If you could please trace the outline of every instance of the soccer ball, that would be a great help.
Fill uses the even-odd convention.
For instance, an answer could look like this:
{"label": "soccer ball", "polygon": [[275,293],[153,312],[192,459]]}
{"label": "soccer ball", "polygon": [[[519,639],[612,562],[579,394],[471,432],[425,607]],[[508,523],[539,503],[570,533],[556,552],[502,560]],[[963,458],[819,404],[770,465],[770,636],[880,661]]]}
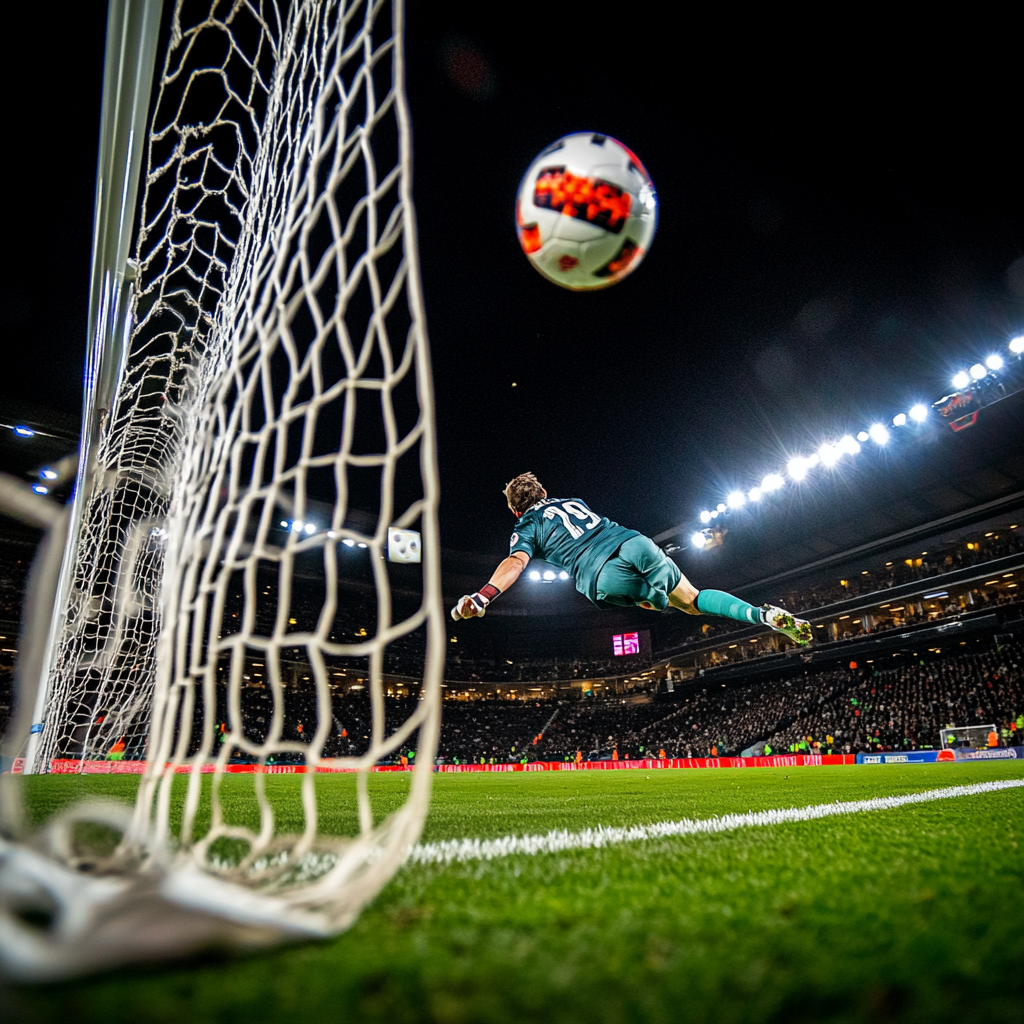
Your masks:
{"label": "soccer ball", "polygon": [[591,133],[575,133],[562,138],[536,156],[520,183],[516,205],[517,232],[523,249],[533,266],[550,281],[572,290],[589,290],[608,287],[632,272],[641,263],[653,239],[657,224],[657,200],[653,183],[641,162],[625,145],[608,136]]}

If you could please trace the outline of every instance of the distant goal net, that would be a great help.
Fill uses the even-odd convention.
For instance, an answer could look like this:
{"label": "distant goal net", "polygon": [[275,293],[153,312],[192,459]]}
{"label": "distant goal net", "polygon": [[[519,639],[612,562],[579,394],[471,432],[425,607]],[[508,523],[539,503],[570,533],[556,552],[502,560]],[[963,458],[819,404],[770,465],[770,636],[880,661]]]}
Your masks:
{"label": "distant goal net", "polygon": [[[395,871],[420,833],[438,736],[445,633],[440,587],[433,398],[411,192],[410,124],[403,89],[403,0],[235,2],[176,0],[154,89],[134,256],[137,268],[127,353],[115,399],[106,413],[90,490],[83,495],[33,767],[42,772],[146,762],[131,818],[110,807],[75,812],[52,827],[51,853],[28,869],[66,924],[43,936],[25,931],[5,901],[2,953],[8,968],[21,977],[62,976],[130,959],[174,953],[206,941],[259,942],[274,936],[328,934],[345,926]],[[420,767],[398,807],[374,805],[368,771],[400,753]],[[122,834],[116,849],[98,857],[76,850],[74,820],[92,815]],[[392,701],[385,690],[385,662],[396,649],[420,676],[419,701]],[[169,921],[160,939],[131,927],[133,891]],[[116,907],[89,888],[98,873],[123,879]],[[255,810],[244,822],[230,808],[229,793],[243,793]],[[287,787],[269,793],[268,771],[295,772]]]}
{"label": "distant goal net", "polygon": [[959,727],[947,727],[940,730],[940,741],[942,748],[966,747],[975,748],[983,748],[989,746],[989,734],[997,730],[995,724]]}

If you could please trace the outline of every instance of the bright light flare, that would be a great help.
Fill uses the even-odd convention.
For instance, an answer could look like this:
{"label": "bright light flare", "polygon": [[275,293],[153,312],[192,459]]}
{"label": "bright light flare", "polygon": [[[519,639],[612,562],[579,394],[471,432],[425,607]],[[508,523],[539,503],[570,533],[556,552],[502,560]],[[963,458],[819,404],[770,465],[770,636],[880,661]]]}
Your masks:
{"label": "bright light flare", "polygon": [[755,502],[759,501],[762,496],[762,491],[760,487],[755,487],[747,492],[747,496],[750,501]]}
{"label": "bright light flare", "polygon": [[344,538],[342,541],[343,544],[348,547],[354,547],[356,543],[352,538]]}
{"label": "bright light flare", "polygon": [[703,532],[697,531],[691,537],[691,543],[696,549],[704,549],[707,539]]}
{"label": "bright light flare", "polygon": [[724,503],[719,503],[716,507],[717,513],[724,513],[727,509],[727,505]]}
{"label": "bright light flare", "polygon": [[907,417],[905,413],[900,413],[893,417],[893,425],[896,427],[901,427],[905,425],[907,421]]}
{"label": "bright light flare", "polygon": [[837,446],[838,450],[844,454],[848,454],[852,456],[858,454],[861,450],[861,446],[852,435],[846,435],[840,441]]}
{"label": "bright light flare", "polygon": [[1004,362],[1003,358],[997,354],[993,354],[986,358],[985,365],[989,370],[996,371],[1002,369]]}
{"label": "bright light flare", "polygon": [[769,493],[783,487],[785,482],[783,477],[777,473],[770,473],[763,478],[761,485],[761,489],[763,493]]}
{"label": "bright light flare", "polygon": [[868,432],[870,439],[879,445],[885,445],[890,438],[889,432],[883,424],[879,423],[875,423],[870,428]]}
{"label": "bright light flare", "polygon": [[862,442],[866,442],[870,437],[869,431],[864,430],[858,431],[857,437],[858,441]]}
{"label": "bright light flare", "polygon": [[705,524],[709,523],[711,521],[712,515],[711,511],[705,510],[700,513],[700,521]]}
{"label": "bright light flare", "polygon": [[960,389],[966,388],[970,382],[970,376],[965,372],[960,370],[952,379],[952,383],[955,388]]}
{"label": "bright light flare", "polygon": [[556,573],[552,570],[548,569],[543,572],[543,579],[546,581],[552,581],[556,579]]}
{"label": "bright light flare", "polygon": [[909,415],[915,422],[920,423],[926,421],[928,414],[928,409],[922,404],[915,404],[909,411]]}
{"label": "bright light flare", "polygon": [[570,578],[569,573],[563,570],[558,573],[558,579],[564,581]]}
{"label": "bright light flare", "polygon": [[27,426],[19,425],[14,427],[13,428],[13,432],[19,436],[26,437],[34,437],[36,432]]}
{"label": "bright light flare", "polygon": [[970,367],[970,374],[973,379],[980,380],[984,378],[987,374],[986,367],[981,363],[976,363]]}
{"label": "bright light flare", "polygon": [[40,471],[40,477],[46,480],[55,481],[58,477],[57,472],[49,468],[45,468]]}
{"label": "bright light flare", "polygon": [[791,459],[787,465],[787,471],[792,480],[798,481],[802,480],[806,477],[809,467],[806,459],[798,456]]}
{"label": "bright light flare", "polygon": [[1009,342],[1009,348],[1012,353],[1018,355],[1024,353],[1024,336],[1020,336],[1013,339]]}
{"label": "bright light flare", "polygon": [[307,535],[311,535],[315,533],[316,529],[316,525],[313,523],[306,523],[304,527],[304,531]]}
{"label": "bright light flare", "polygon": [[841,454],[835,445],[829,443],[825,443],[819,448],[818,455],[822,464],[828,467],[834,466],[838,460]]}
{"label": "bright light flare", "polygon": [[735,510],[740,508],[745,504],[746,498],[742,491],[735,490],[727,495],[727,504],[729,508]]}
{"label": "bright light flare", "polygon": [[528,579],[536,581],[541,579],[541,573],[537,570],[531,570],[528,575]]}
{"label": "bright light flare", "polygon": [[32,491],[40,495],[45,495],[49,493],[49,488],[42,484],[37,483],[31,486]]}

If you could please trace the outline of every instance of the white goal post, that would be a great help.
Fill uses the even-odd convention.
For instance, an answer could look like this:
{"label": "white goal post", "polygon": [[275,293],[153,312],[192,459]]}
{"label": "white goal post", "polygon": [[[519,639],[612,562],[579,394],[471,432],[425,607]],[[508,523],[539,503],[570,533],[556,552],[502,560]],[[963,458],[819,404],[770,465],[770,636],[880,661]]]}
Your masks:
{"label": "white goal post", "polygon": [[987,747],[989,733],[996,730],[995,724],[955,727],[951,726],[940,729],[940,743],[943,748],[950,748],[956,745],[965,743],[971,747],[980,748]]}
{"label": "white goal post", "polygon": [[[93,469],[79,480],[78,508],[32,757],[35,771],[85,771],[90,764],[145,765],[135,806],[89,803],[58,816],[36,837],[7,828],[0,842],[0,967],[13,978],[40,980],[184,952],[212,942],[248,945],[333,933],[347,926],[399,867],[420,834],[428,802],[439,726],[446,633],[441,600],[433,396],[411,187],[411,133],[404,87],[403,0],[177,0],[164,17],[163,63],[154,83],[132,262],[137,267],[117,388],[98,420]],[[412,783],[397,809],[376,805],[367,776],[382,759],[414,749]],[[386,653],[398,646],[423,667],[419,702],[388,702],[383,676]],[[348,698],[362,738],[341,740],[339,680],[358,673],[364,704]],[[116,847],[99,851],[80,846],[82,821],[117,830]],[[255,817],[240,822],[227,797],[247,793]],[[298,772],[271,785],[269,770]]]}

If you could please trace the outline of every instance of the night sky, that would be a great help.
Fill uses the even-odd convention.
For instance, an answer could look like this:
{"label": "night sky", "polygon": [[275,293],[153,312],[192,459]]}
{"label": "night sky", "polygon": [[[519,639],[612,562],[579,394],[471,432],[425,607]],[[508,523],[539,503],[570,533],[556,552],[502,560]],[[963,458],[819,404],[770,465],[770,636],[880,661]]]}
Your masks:
{"label": "night sky", "polygon": [[[746,43],[730,24],[659,25],[650,12],[563,23],[559,8],[460,7],[412,1],[407,42],[422,264],[437,389],[445,546],[503,555],[511,522],[499,490],[517,471],[535,470],[553,494],[582,497],[600,512],[652,535],[694,520],[701,508],[826,439],[945,393],[952,373],[1024,332],[1024,237],[1019,154],[1020,86],[994,57],[985,67],[951,58],[952,37],[927,46],[890,28],[860,39],[855,27],[751,26]],[[0,380],[0,416],[79,417],[103,49],[105,3],[50,20],[43,50],[27,47],[3,64],[8,150],[7,244],[0,302],[6,361]],[[646,164],[660,195],[660,228],[645,263],[629,279],[602,293],[562,291],[532,270],[516,241],[513,219],[515,187],[535,153],[563,134],[586,129],[624,141]]]}

